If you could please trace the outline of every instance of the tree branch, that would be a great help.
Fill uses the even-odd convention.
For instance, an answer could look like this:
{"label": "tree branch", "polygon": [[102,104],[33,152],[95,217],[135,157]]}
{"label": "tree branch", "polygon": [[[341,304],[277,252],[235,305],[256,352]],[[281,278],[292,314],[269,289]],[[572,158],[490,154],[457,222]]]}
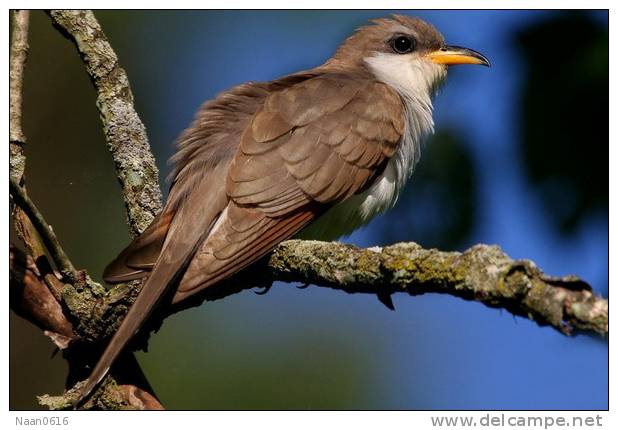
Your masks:
{"label": "tree branch", "polygon": [[158,171],[154,157],[151,152],[145,128],[133,106],[133,97],[126,72],[120,67],[117,56],[112,48],[94,15],[91,11],[69,10],[53,10],[49,13],[55,25],[76,45],[97,92],[97,103],[108,147],[115,163],[117,176],[121,185],[131,235],[136,236],[147,228],[153,219],[161,211],[161,193],[158,182]]}
{"label": "tree branch", "polygon": [[12,11],[13,19],[13,26],[11,38],[10,59],[10,113],[9,117],[10,169],[10,176],[17,181],[21,181],[25,167],[25,163],[24,146],[26,139],[22,129],[22,95],[23,77],[29,48],[28,41],[29,19],[29,11],[26,10]]}
{"label": "tree branch", "polygon": [[[298,282],[336,289],[351,293],[365,293],[383,296],[398,293],[417,295],[428,293],[440,293],[480,302],[488,306],[505,309],[513,314],[529,318],[541,325],[549,325],[566,335],[588,332],[608,335],[608,301],[592,292],[585,282],[573,276],[559,278],[546,275],[533,262],[526,260],[513,260],[496,246],[478,245],[462,253],[425,249],[414,243],[401,243],[383,248],[362,249],[346,244],[313,241],[292,240],[281,243],[270,256],[228,280],[207,289],[193,298],[174,306],[163,306],[152,318],[146,331],[156,329],[167,316],[206,301],[213,301],[254,287],[268,287],[275,281]],[[114,333],[141,288],[140,284],[119,284],[107,291],[94,292],[67,286],[62,297],[69,313],[80,322],[76,327],[79,335],[95,343],[107,338]],[[146,339],[139,339],[134,342],[135,347],[144,347]]]}
{"label": "tree branch", "polygon": [[[501,308],[515,315],[526,317],[542,325],[549,325],[565,335],[589,332],[604,336],[608,335],[608,301],[592,292],[588,284],[575,276],[556,277],[547,275],[530,260],[513,260],[497,246],[477,245],[463,252],[446,252],[434,249],[425,249],[414,243],[401,243],[381,248],[362,249],[348,244],[314,241],[289,240],[278,245],[269,257],[221,284],[207,289],[196,297],[164,309],[154,316],[152,326],[157,327],[164,318],[181,310],[199,305],[204,301],[212,301],[255,287],[268,287],[275,281],[295,282],[340,290],[350,293],[376,294],[380,298],[395,293],[405,293],[413,296],[428,293],[447,294],[467,300],[478,301],[490,307]],[[132,288],[120,283],[114,289],[114,302],[127,295],[136,295]],[[124,306],[132,300],[122,300]]]}
{"label": "tree branch", "polygon": [[578,331],[591,331],[603,335],[608,335],[608,303],[606,299],[594,294],[586,283],[575,276],[555,277],[544,274],[531,260],[513,260],[497,246],[477,245],[462,253],[425,249],[414,243],[402,243],[379,249],[362,249],[349,245],[311,241],[287,241],[278,246],[270,258],[268,265],[274,277],[283,280],[317,284],[354,293],[393,293],[398,292],[416,295],[427,293],[441,293],[481,302],[488,306],[502,308],[514,314],[527,317],[541,325],[550,325],[564,334],[571,334]]}
{"label": "tree branch", "polygon": [[[11,36],[10,57],[10,104],[9,127],[9,147],[10,151],[9,170],[10,179],[25,187],[24,177],[26,161],[25,148],[26,138],[22,128],[22,109],[23,99],[22,95],[23,81],[29,48],[28,42],[29,22],[29,10],[17,10],[11,12],[13,28]],[[19,208],[13,208],[14,223],[17,234],[23,241],[29,252],[36,259],[45,254],[44,247],[41,240],[25,214]]]}

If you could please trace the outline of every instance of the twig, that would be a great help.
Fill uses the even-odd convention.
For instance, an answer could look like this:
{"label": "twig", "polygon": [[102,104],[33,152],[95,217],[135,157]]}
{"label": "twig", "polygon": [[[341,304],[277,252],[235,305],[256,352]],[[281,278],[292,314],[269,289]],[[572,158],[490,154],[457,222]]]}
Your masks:
{"label": "twig", "polygon": [[55,234],[35,205],[22,188],[11,178],[10,181],[10,192],[14,201],[26,214],[38,232],[58,269],[62,274],[70,279],[76,279],[75,268],[61,246]]}
{"label": "twig", "polygon": [[76,46],[82,58],[97,92],[97,102],[108,146],[115,163],[118,178],[121,185],[131,234],[136,236],[148,227],[161,208],[161,194],[158,182],[158,170],[149,145],[145,128],[133,106],[133,97],[126,73],[119,65],[117,56],[112,48],[94,15],[91,11],[65,10],[53,10],[49,13],[53,21]]}

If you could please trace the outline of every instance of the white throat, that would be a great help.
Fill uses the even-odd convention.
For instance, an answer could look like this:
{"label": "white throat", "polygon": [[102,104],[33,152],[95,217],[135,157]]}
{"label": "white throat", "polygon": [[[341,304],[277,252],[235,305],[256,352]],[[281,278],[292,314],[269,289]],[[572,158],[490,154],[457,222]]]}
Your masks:
{"label": "white throat", "polygon": [[387,165],[383,173],[365,192],[353,196],[338,204],[302,231],[299,237],[310,239],[331,240],[351,234],[354,230],[370,221],[375,216],[393,207],[420,157],[422,143],[434,130],[432,97],[446,76],[446,69],[414,55],[403,55],[379,53],[364,59],[378,80],[388,85],[397,91],[405,104],[406,117],[406,126],[397,150]]}
{"label": "white throat", "polygon": [[403,55],[387,53],[377,53],[372,56],[365,58],[364,60],[378,80],[387,84],[399,92],[404,97],[413,98],[428,104],[431,111],[431,99],[444,81],[446,74],[446,67],[436,64],[416,54],[409,54]]}
{"label": "white throat", "polygon": [[388,208],[395,204],[399,193],[413,172],[415,165],[420,160],[421,147],[426,137],[434,133],[433,110],[432,98],[446,78],[446,68],[425,59],[416,54],[403,55],[386,53],[379,53],[365,59],[377,79],[385,83],[397,91],[404,102],[407,117],[405,131],[397,151],[389,163],[385,173],[391,168],[395,170],[396,180],[396,191],[394,199]]}

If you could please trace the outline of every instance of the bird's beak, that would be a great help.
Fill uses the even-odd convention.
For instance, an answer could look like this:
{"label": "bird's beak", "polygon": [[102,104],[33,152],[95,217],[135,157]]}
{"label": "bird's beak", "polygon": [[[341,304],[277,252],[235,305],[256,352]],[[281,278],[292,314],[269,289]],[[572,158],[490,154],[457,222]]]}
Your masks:
{"label": "bird's beak", "polygon": [[490,62],[485,56],[478,52],[470,49],[456,46],[448,46],[448,45],[426,55],[430,60],[437,64],[448,65],[468,64],[490,66]]}

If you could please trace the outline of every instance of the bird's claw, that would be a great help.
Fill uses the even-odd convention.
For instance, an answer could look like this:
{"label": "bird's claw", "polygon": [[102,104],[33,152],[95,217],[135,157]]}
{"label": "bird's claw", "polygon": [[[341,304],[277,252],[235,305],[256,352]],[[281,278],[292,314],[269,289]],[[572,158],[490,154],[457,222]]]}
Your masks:
{"label": "bird's claw", "polygon": [[304,283],[298,286],[295,287],[298,289],[305,289],[310,286],[310,283]]}
{"label": "bird's claw", "polygon": [[379,301],[389,309],[393,311],[395,311],[395,309],[390,292],[379,292],[376,294]]}
{"label": "bird's claw", "polygon": [[263,295],[269,292],[272,287],[272,285],[268,285],[270,286],[266,286],[260,291],[255,291],[253,292],[257,295]]}

